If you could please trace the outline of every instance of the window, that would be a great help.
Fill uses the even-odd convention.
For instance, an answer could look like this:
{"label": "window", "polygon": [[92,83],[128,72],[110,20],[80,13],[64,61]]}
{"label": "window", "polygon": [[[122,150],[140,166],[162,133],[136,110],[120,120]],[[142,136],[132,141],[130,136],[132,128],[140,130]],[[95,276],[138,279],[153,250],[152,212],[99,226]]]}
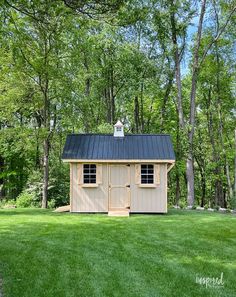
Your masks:
{"label": "window", "polygon": [[116,131],[119,132],[123,131],[122,130],[122,128],[120,127],[116,127]]}
{"label": "window", "polygon": [[151,164],[145,164],[141,165],[141,184],[154,184],[154,166]]}
{"label": "window", "polygon": [[96,184],[96,164],[84,164],[83,167],[83,180],[84,184]]}

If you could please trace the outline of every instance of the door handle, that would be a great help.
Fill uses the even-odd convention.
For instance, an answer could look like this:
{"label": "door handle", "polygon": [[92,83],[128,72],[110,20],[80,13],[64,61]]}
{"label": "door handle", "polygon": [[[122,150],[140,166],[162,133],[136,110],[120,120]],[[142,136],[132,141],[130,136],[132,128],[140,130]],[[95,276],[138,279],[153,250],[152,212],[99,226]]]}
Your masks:
{"label": "door handle", "polygon": [[130,185],[126,185],[126,187],[130,188]]}

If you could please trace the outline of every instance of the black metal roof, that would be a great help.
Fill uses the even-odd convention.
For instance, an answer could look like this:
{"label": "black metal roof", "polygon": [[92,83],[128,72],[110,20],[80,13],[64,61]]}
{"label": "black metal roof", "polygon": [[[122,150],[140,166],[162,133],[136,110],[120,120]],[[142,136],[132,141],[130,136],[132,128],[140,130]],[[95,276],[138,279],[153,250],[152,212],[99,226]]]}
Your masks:
{"label": "black metal roof", "polygon": [[62,159],[97,160],[143,160],[175,160],[175,156],[170,136],[165,134],[157,135],[144,134],[140,135],[136,134],[130,135],[126,135],[123,137],[114,137],[113,135],[95,134],[72,134],[67,136],[66,142],[64,148]]}

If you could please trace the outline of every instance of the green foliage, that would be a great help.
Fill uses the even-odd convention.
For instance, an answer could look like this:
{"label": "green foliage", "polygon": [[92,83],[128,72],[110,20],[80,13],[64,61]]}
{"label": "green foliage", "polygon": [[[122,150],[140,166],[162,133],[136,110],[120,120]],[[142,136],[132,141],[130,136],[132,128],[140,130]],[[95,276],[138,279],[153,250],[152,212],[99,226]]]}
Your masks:
{"label": "green foliage", "polygon": [[187,202],[184,200],[180,200],[178,205],[180,205],[178,206],[182,209],[185,209],[187,206]]}
{"label": "green foliage", "polygon": [[16,206],[16,201],[12,199],[7,199],[9,200],[3,199],[1,199],[0,202],[0,208],[11,208],[15,206]]}
{"label": "green foliage", "polygon": [[235,210],[236,208],[236,193],[234,193],[234,194],[230,200],[230,204],[229,202],[230,208]]}
{"label": "green foliage", "polygon": [[30,193],[25,190],[18,196],[16,202],[16,206],[19,208],[23,208],[38,207],[40,206],[36,199],[36,198],[33,193]]}
{"label": "green foliage", "polygon": [[22,193],[27,193],[33,198],[35,205],[36,206],[40,204],[42,195],[42,188],[43,184],[42,179],[42,173],[38,170],[33,170],[29,176],[24,189]]}
{"label": "green foliage", "polygon": [[113,125],[112,125],[108,123],[104,123],[100,125],[99,125],[97,129],[97,133],[106,134],[112,134],[113,132]]}
{"label": "green foliage", "polygon": [[49,197],[49,202],[51,199],[55,200],[55,207],[56,207],[69,204],[70,183],[69,164],[63,164],[60,159],[62,157],[60,156],[57,157],[55,153],[53,151],[51,155],[50,169],[49,176],[50,174],[49,183],[49,189],[48,193]]}
{"label": "green foliage", "polygon": [[54,199],[52,199],[48,201],[48,208],[50,209],[54,209],[56,205],[56,200]]}
{"label": "green foliage", "polygon": [[[175,205],[180,196],[184,208],[187,190],[186,183],[186,160],[189,147],[188,134],[191,127],[188,122],[190,114],[189,99],[191,88],[192,46],[196,35],[187,36],[199,8],[191,1],[173,2],[127,1],[95,1],[93,6],[90,2],[82,1],[58,1],[31,1],[4,1],[0,14],[1,21],[0,52],[0,185],[1,197],[15,199],[23,190],[33,195],[38,204],[42,199],[44,141],[49,138],[49,180],[48,199],[55,199],[55,207],[69,203],[69,167],[59,161],[67,133],[113,133],[113,126],[118,118],[124,122],[127,133],[166,133],[171,134],[176,154],[176,164],[169,175],[169,203]],[[235,19],[231,18],[224,33],[209,51],[199,69],[197,86],[195,134],[193,147],[196,203],[200,206],[204,204],[236,207],[236,203],[230,193],[230,187],[226,173],[226,168],[230,168],[228,176],[233,184],[234,172],[234,156],[235,96],[235,59],[234,55]],[[212,17],[212,12],[219,12],[221,24],[230,12],[231,7],[222,2],[211,2],[207,3],[206,16],[213,22],[204,22],[199,60],[215,34],[217,17]],[[182,56],[181,73],[183,113],[186,120],[185,129],[180,127],[178,117],[177,93],[174,67],[175,61],[171,17],[173,13],[176,23],[177,45]],[[98,21],[107,17],[106,21]]]}

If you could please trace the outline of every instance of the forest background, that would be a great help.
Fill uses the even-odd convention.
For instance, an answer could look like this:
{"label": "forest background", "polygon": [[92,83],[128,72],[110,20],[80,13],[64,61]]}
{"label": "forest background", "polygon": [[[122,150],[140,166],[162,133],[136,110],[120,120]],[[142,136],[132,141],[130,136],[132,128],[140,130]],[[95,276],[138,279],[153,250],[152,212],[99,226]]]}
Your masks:
{"label": "forest background", "polygon": [[69,167],[61,161],[61,156],[66,135],[70,133],[112,133],[115,122],[119,119],[125,124],[126,133],[166,133],[171,135],[176,155],[176,164],[169,175],[169,205],[236,208],[236,135],[235,128],[236,106],[235,69],[236,5],[235,1],[204,0],[200,1],[148,0],[118,1],[94,1],[82,0],[54,1],[0,0],[0,15],[0,203],[16,203],[20,206],[59,206],[69,202]]}

